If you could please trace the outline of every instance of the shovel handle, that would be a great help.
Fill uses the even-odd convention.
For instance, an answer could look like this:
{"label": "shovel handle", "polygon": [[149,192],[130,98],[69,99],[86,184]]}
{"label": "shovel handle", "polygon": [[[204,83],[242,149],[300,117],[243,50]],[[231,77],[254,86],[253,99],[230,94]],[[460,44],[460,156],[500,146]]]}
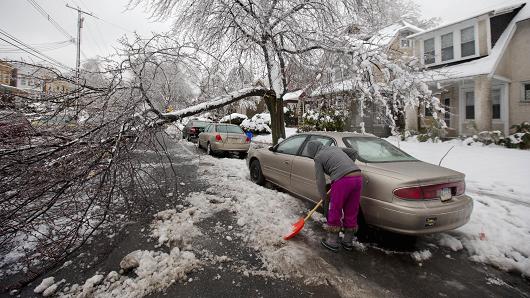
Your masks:
{"label": "shovel handle", "polygon": [[322,205],[323,201],[324,200],[320,200],[316,206],[311,210],[305,218],[304,221],[307,221],[318,208]]}

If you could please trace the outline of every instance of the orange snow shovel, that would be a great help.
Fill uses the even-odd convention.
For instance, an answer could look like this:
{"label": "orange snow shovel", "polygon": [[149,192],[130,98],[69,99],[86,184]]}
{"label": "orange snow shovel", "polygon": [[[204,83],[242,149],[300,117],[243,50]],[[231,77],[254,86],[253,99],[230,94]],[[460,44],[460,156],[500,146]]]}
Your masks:
{"label": "orange snow shovel", "polygon": [[288,240],[292,238],[298,234],[303,228],[306,222],[318,208],[322,205],[323,201],[324,200],[320,200],[316,206],[311,210],[305,218],[302,218],[292,225],[291,230],[291,232],[283,237],[284,240]]}

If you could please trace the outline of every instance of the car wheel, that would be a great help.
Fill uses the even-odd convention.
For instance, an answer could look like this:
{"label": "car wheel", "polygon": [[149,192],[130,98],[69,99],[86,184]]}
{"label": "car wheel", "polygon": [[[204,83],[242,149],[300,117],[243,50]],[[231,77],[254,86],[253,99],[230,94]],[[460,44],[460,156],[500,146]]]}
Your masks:
{"label": "car wheel", "polygon": [[190,135],[187,135],[187,139],[185,139],[189,142],[191,142],[191,138]]}
{"label": "car wheel", "polygon": [[198,149],[202,149],[200,142],[200,139],[197,139],[197,147]]}
{"label": "car wheel", "polygon": [[211,144],[209,143],[207,144],[206,153],[207,155],[211,155],[213,156],[214,154],[212,149],[211,148]]}
{"label": "car wheel", "polygon": [[252,182],[253,182],[259,185],[264,185],[265,181],[265,179],[262,172],[260,162],[256,159],[251,162],[250,169],[250,175]]}

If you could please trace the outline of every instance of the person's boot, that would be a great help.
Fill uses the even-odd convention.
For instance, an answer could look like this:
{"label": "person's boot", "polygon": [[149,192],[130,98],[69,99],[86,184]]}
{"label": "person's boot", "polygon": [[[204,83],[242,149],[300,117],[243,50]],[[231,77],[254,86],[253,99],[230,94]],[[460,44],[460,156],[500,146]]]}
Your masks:
{"label": "person's boot", "polygon": [[321,240],[321,244],[326,248],[334,252],[337,252],[339,248],[339,237],[340,227],[336,227],[325,225],[324,224],[324,229],[325,229],[327,233],[326,238]]}
{"label": "person's boot", "polygon": [[344,230],[344,234],[342,240],[340,241],[343,248],[348,251],[352,251],[354,247],[353,245],[353,241],[355,237],[355,233],[357,232],[357,228],[345,228]]}

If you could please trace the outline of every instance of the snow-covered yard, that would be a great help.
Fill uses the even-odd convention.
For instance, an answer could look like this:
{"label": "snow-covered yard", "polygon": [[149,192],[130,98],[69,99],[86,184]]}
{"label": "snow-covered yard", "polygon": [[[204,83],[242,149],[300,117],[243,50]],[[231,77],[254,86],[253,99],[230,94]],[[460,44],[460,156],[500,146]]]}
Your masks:
{"label": "snow-covered yard", "polygon": [[[253,138],[253,141],[256,142],[263,143],[272,144],[272,134],[265,134],[261,135],[258,135]],[[286,133],[286,137],[288,137],[292,135],[297,133],[297,128],[293,127],[286,127],[285,129]]]}
{"label": "snow-covered yard", "polygon": [[530,277],[530,180],[530,151],[525,151],[492,146],[467,145],[461,141],[453,141],[442,143],[399,142],[394,138],[388,138],[390,142],[417,158],[430,163],[438,164],[447,151],[451,149],[440,165],[462,172],[466,174],[466,191],[474,200],[474,209],[470,222],[466,225],[454,231],[439,235],[439,244],[455,250],[466,249],[473,261],[490,264],[503,270],[519,272],[525,276]]}

